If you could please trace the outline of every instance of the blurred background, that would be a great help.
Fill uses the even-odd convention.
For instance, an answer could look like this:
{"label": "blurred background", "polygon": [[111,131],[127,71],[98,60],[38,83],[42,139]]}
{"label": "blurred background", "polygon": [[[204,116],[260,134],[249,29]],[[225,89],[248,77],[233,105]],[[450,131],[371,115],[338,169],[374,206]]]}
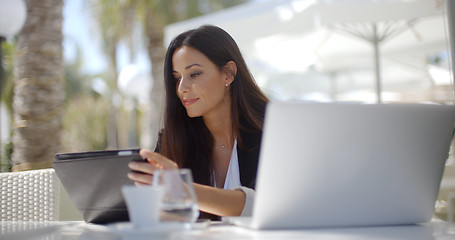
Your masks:
{"label": "blurred background", "polygon": [[[26,170],[50,167],[55,153],[138,147],[154,149],[158,132],[162,123],[163,96],[163,63],[166,47],[173,37],[186,30],[208,24],[220,26],[230,33],[237,42],[257,83],[272,100],[296,100],[325,102],[342,101],[373,103],[395,103],[399,102],[420,103],[453,104],[454,95],[449,46],[449,23],[447,19],[447,1],[440,0],[209,0],[0,0],[0,67],[1,104],[0,109],[0,163],[2,172]],[[443,189],[455,189],[455,173],[452,156],[448,160],[445,179],[442,184]],[[445,209],[450,191],[443,190],[440,207]]]}

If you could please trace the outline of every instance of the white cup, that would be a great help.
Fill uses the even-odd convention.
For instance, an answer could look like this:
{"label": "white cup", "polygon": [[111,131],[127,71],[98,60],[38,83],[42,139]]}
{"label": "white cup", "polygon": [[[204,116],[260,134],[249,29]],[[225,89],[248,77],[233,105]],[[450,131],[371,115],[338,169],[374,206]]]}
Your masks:
{"label": "white cup", "polygon": [[131,185],[126,185],[122,187],[122,193],[126,203],[130,220],[135,228],[141,229],[148,228],[152,227],[158,223],[160,218],[160,212],[163,194],[163,189],[159,187],[149,186],[143,186],[139,187]]}

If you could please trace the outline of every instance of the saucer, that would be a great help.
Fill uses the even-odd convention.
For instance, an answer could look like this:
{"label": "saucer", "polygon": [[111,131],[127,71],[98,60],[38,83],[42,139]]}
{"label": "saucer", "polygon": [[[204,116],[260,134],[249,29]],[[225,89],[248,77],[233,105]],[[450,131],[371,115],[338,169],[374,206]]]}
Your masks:
{"label": "saucer", "polygon": [[168,237],[168,235],[186,231],[190,230],[191,225],[186,223],[168,222],[162,222],[152,226],[145,228],[135,228],[131,222],[119,222],[121,223],[116,223],[108,225],[107,226],[111,232],[122,237],[123,240],[130,239],[164,239]]}

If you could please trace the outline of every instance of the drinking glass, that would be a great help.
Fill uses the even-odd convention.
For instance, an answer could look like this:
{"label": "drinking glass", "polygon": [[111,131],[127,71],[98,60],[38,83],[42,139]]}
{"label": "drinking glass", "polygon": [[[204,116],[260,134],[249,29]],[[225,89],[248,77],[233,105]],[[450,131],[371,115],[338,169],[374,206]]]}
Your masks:
{"label": "drinking glass", "polygon": [[175,169],[171,170],[166,169],[154,171],[153,185],[162,188],[164,192],[162,198],[160,218],[161,221],[172,221],[194,223],[197,219],[199,215],[196,196],[193,184],[192,174],[190,169]]}

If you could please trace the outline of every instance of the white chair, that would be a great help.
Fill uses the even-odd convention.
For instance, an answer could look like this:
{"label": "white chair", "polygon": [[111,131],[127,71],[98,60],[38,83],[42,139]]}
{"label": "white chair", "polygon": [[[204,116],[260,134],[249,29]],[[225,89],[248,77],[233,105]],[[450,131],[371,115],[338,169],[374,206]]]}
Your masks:
{"label": "white chair", "polygon": [[0,206],[0,221],[54,221],[59,220],[59,211],[60,197],[59,182],[54,169],[43,169],[41,170],[33,170],[18,172],[4,173],[0,173]]}

